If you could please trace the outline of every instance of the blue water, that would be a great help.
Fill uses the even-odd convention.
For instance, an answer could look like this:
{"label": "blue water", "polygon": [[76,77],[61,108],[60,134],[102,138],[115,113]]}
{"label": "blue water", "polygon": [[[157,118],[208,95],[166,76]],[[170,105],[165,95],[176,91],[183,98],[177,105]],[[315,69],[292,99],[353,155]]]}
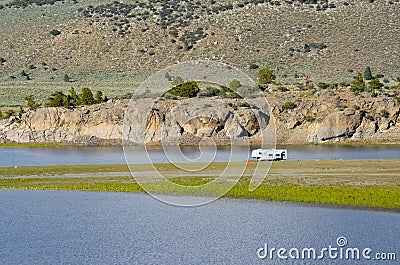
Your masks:
{"label": "blue water", "polygon": [[[199,207],[183,208],[164,204],[144,194],[114,193],[93,193],[58,191],[18,191],[0,190],[0,264],[172,264],[343,264],[380,264],[375,261],[332,260],[327,257],[317,262],[313,260],[282,260],[269,258],[262,260],[257,257],[257,250],[266,244],[270,247],[281,248],[301,248],[311,247],[317,249],[337,245],[336,241],[338,237],[345,236],[348,242],[347,247],[363,249],[371,247],[373,255],[377,252],[389,252],[397,254],[397,262],[400,257],[400,215],[395,213],[342,209],[334,209],[286,203],[224,199]],[[386,261],[381,264],[399,264],[395,262]]]}
{"label": "blue water", "polygon": [[[9,166],[38,165],[59,165],[82,164],[121,164],[126,162],[122,147],[70,147],[61,146],[57,147],[6,147],[0,148],[0,167]],[[307,146],[284,146],[281,148],[288,148],[288,160],[345,159],[400,159],[400,146],[331,146],[309,145]],[[151,160],[160,163],[169,161],[161,147],[148,147],[147,150]],[[218,147],[215,157],[213,161],[219,162],[230,161],[235,161],[239,159],[234,157],[230,159],[231,151],[230,147]],[[148,163],[147,155],[140,149],[130,149],[131,160],[136,163]],[[182,148],[182,153],[193,160],[200,156],[199,149],[191,146],[186,146]],[[235,157],[240,157],[240,162],[250,157],[250,153],[248,147],[241,147],[238,152],[243,152]],[[214,149],[210,148],[206,148],[204,152],[214,155]]]}

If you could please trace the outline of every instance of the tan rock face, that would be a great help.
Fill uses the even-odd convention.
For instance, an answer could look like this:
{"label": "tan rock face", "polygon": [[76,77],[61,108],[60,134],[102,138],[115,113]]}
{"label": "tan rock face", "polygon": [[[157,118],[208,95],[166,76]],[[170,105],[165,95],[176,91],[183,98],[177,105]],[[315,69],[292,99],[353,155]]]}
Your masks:
{"label": "tan rock face", "polygon": [[342,111],[336,112],[331,114],[327,117],[320,123],[317,125],[315,130],[312,136],[312,140],[317,139],[320,141],[324,141],[334,139],[343,138],[343,137],[347,138],[351,138],[357,129],[361,125],[362,116],[359,111]]}
{"label": "tan rock face", "polygon": [[[268,124],[269,120],[269,115],[257,109],[253,109],[246,107],[239,107],[234,104],[234,100],[230,102],[219,99],[207,98],[194,98],[180,101],[174,100],[160,100],[154,103],[139,100],[131,102],[130,110],[126,118],[126,124],[135,129],[126,134],[125,139],[133,143],[158,143],[162,141],[165,144],[189,144],[196,143],[205,137],[214,139],[217,143],[221,143],[231,139],[242,139],[247,138],[259,132],[262,126],[259,121],[264,124]],[[149,109],[147,118],[142,117],[145,109]],[[142,106],[144,104],[150,104],[146,107]]]}
{"label": "tan rock face", "polygon": [[[115,100],[99,105],[80,107],[74,109],[56,108],[41,108],[35,111],[29,111],[20,116],[0,121],[0,142],[46,142],[69,143],[88,145],[107,144],[121,144],[123,138],[131,143],[195,144],[205,137],[213,139],[216,143],[226,143],[232,140],[249,140],[255,143],[267,135],[272,139],[276,132],[277,143],[291,143],[296,144],[347,141],[376,142],[384,141],[393,142],[400,141],[400,109],[395,99],[382,97],[372,98],[367,95],[355,96],[344,92],[326,91],[320,91],[310,96],[309,92],[283,93],[267,96],[271,108],[265,109],[251,108],[239,100],[233,99],[199,98],[176,100],[163,99],[155,102],[151,99],[144,99],[128,101]],[[282,105],[286,102],[296,102],[297,108],[285,111]],[[269,116],[269,110],[273,112],[273,116]]]}
{"label": "tan rock face", "polygon": [[79,107],[75,109],[57,108],[42,108],[24,113],[19,120],[15,120],[9,124],[3,121],[0,127],[0,133],[1,141],[6,142],[17,142],[24,143],[37,142],[41,143],[50,142],[65,143],[86,144],[104,144],[109,143],[116,144],[120,144],[123,126],[122,122],[126,106],[126,102],[118,101],[110,101],[102,105]]}

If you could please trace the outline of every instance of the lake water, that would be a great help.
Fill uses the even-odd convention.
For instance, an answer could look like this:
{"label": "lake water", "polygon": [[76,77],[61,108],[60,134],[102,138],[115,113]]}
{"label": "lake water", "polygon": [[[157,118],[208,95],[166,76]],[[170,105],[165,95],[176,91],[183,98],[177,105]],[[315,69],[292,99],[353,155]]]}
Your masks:
{"label": "lake water", "polygon": [[[38,165],[59,165],[82,164],[121,164],[125,163],[125,159],[122,147],[71,147],[59,146],[57,147],[4,147],[0,148],[0,167],[9,166]],[[308,145],[306,146],[284,146],[279,148],[288,148],[288,160],[345,159],[400,159],[400,146],[336,146]],[[229,161],[231,153],[230,147],[219,147],[214,158],[214,149],[210,147],[203,150],[205,157],[213,157],[213,161],[220,162]],[[152,161],[161,163],[169,161],[161,147],[148,147],[148,154]],[[146,154],[140,149],[131,148],[130,152],[131,160],[137,163],[148,163],[149,161]],[[235,151],[236,155],[230,161],[243,161],[250,158],[250,153],[247,147],[238,147]],[[185,146],[181,148],[183,154],[190,159],[195,159],[199,157],[200,153],[198,148],[190,146]],[[202,161],[202,157],[197,161]]]}
{"label": "lake water", "polygon": [[[258,257],[257,250],[264,247],[266,243],[269,248],[313,248],[318,251],[327,246],[337,247],[337,237],[345,237],[347,241],[345,248],[372,249],[370,256],[380,253],[395,253],[400,260],[400,215],[395,213],[345,209],[334,209],[286,203],[224,199],[199,207],[186,208],[167,205],[157,201],[145,194],[113,193],[93,193],[58,191],[18,191],[0,190],[0,264],[200,264],[380,264],[375,260],[346,260],[338,258],[334,260],[327,255],[316,263],[312,260],[279,260],[276,255],[271,261],[270,256],[263,260]],[[386,261],[381,264],[399,264],[394,262]]]}

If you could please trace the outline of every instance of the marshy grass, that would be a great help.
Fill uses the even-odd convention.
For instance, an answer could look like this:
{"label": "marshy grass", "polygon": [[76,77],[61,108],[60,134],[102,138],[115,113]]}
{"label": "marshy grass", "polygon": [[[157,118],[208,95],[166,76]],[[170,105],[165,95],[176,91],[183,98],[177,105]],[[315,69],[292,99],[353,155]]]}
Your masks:
{"label": "marshy grass", "polygon": [[[222,197],[274,201],[285,201],[318,204],[370,207],[379,208],[400,209],[400,186],[368,186],[330,185],[324,186],[318,185],[302,186],[290,184],[280,184],[265,182],[252,192],[249,191],[249,181],[243,181],[238,183]],[[0,180],[0,189],[43,190],[67,190],[101,192],[144,192],[144,189],[130,177],[94,177],[90,178],[38,178],[16,179],[4,179]],[[184,188],[187,186],[195,186],[204,184],[208,181],[202,180],[175,180],[174,182],[185,186],[171,188],[158,183],[150,183],[145,187],[155,193],[166,194],[205,196],[213,196],[225,188],[228,183],[221,183],[211,190],[205,189],[200,189],[193,192]]]}
{"label": "marshy grass", "polygon": [[[285,201],[318,204],[354,206],[391,209],[396,211],[400,209],[400,169],[398,160],[379,160],[355,161],[288,161],[273,163],[270,173],[259,187],[253,191],[249,191],[249,185],[251,174],[257,163],[249,163],[243,176],[232,189],[227,192],[223,197],[278,201]],[[52,166],[5,168],[0,168],[0,189],[47,190],[72,190],[102,192],[144,192],[143,188],[130,176],[127,165],[75,165],[71,166]],[[204,175],[190,175],[169,164],[156,164],[155,166],[160,172],[169,173],[168,178],[173,182],[180,185],[170,186],[154,180],[144,184],[145,189],[157,193],[166,194],[206,196],[215,196],[232,183],[224,182],[219,182],[211,188],[204,186],[197,189],[187,189],[187,186],[197,186],[205,184],[216,178],[227,163],[212,163],[206,170]],[[135,174],[148,173],[152,165],[131,165],[131,169]],[[239,168],[243,166],[242,162],[235,162],[234,166]]]}

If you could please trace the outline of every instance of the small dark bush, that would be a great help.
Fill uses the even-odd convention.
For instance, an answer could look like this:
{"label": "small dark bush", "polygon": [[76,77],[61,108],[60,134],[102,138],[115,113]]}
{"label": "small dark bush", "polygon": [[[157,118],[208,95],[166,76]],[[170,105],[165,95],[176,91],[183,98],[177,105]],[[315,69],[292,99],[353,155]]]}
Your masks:
{"label": "small dark bush", "polygon": [[295,109],[297,106],[298,105],[294,102],[285,102],[282,106],[283,110]]}
{"label": "small dark bush", "polygon": [[50,34],[54,36],[57,36],[61,34],[61,31],[54,29],[50,31]]}
{"label": "small dark bush", "polygon": [[216,96],[220,95],[220,90],[214,87],[208,87],[206,88],[208,96],[213,97],[211,96]]}
{"label": "small dark bush", "polygon": [[313,122],[317,119],[313,116],[306,116],[305,119],[305,121],[309,122]]}
{"label": "small dark bush", "polygon": [[318,84],[318,87],[321,89],[327,89],[329,86],[330,85],[322,82]]}
{"label": "small dark bush", "polygon": [[252,63],[249,64],[249,69],[257,69],[260,67],[256,64]]}
{"label": "small dark bush", "polygon": [[389,112],[387,110],[383,109],[380,111],[380,115],[385,118],[388,118],[389,116]]}

